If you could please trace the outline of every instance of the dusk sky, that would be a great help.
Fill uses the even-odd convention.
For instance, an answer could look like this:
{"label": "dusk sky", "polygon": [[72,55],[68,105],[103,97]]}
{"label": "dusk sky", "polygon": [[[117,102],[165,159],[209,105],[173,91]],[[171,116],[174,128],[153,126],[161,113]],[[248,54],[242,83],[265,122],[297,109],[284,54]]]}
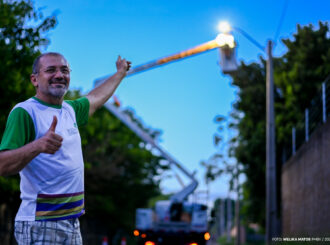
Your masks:
{"label": "dusk sky", "polygon": [[[275,41],[274,56],[281,56],[286,50],[281,41],[282,38],[292,38],[297,29],[297,24],[318,26],[318,21],[330,21],[330,0],[299,1],[295,0],[280,0],[276,1],[264,0],[201,1],[141,0],[132,1],[118,0],[70,0],[44,1],[34,1],[36,7],[41,9],[45,16],[57,12],[58,26],[47,35],[51,42],[45,51],[55,51],[64,54],[72,67],[71,88],[81,89],[84,94],[92,89],[94,80],[105,75],[109,75],[115,72],[115,63],[118,54],[131,61],[133,67],[195,46],[214,39],[218,33],[217,24],[221,21],[225,20],[246,32],[262,45],[266,46],[267,39]],[[126,78],[120,86],[116,93],[124,108],[128,107],[133,109],[138,117],[148,126],[162,131],[160,145],[190,171],[197,170],[197,176],[201,183],[199,190],[206,190],[202,176],[204,172],[199,163],[209,158],[217,150],[213,145],[213,134],[218,130],[213,118],[217,115],[229,116],[236,97],[236,88],[231,86],[231,77],[223,74],[218,64],[219,60],[218,50],[214,50]],[[266,55],[239,33],[234,31],[233,34],[237,43],[237,60],[248,63],[259,62],[259,57]],[[227,196],[228,191],[227,178],[222,178],[210,185],[211,199]],[[176,182],[168,181],[163,183],[162,189],[167,192],[180,187]]]}

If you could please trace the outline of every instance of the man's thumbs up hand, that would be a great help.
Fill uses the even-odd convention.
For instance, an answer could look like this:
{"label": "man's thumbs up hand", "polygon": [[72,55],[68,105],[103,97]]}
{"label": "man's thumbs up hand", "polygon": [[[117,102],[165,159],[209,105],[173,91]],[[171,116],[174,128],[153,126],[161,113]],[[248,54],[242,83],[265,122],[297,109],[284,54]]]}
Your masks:
{"label": "man's thumbs up hand", "polygon": [[49,129],[43,137],[42,137],[38,140],[40,144],[42,154],[43,153],[53,154],[59,150],[62,144],[63,138],[59,135],[55,133],[55,131],[57,124],[57,117],[55,116],[53,116],[53,120],[51,125]]}

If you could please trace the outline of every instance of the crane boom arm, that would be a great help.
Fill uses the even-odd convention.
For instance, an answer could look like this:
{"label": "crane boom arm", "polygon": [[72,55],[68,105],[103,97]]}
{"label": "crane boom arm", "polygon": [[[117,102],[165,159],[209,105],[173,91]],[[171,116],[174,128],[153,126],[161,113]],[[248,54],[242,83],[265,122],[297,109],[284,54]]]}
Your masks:
{"label": "crane boom arm", "polygon": [[192,174],[191,174],[176,160],[168,153],[158,145],[150,135],[144,131],[132,121],[130,117],[124,113],[118,108],[114,105],[109,102],[107,102],[104,106],[117,118],[122,122],[130,129],[141,139],[145,142],[148,143],[158,150],[162,157],[163,157],[178,168],[187,176],[193,181],[197,182]]}
{"label": "crane boom arm", "polygon": [[[128,71],[126,76],[131,76],[144,71],[164,65],[182,59],[195,55],[220,47],[219,43],[215,40],[212,40],[205,43],[201,44],[189,49],[170,55],[161,58],[133,67]],[[107,75],[96,80],[95,82],[95,86],[105,81],[111,75]]]}
{"label": "crane boom arm", "polygon": [[219,47],[219,45],[215,40],[211,40],[211,41],[204,43],[189,49],[161,58],[158,59],[138,66],[134,67],[128,71],[127,76],[130,76],[140,72],[146,71],[147,70],[153,68],[182,59],[208,51]]}

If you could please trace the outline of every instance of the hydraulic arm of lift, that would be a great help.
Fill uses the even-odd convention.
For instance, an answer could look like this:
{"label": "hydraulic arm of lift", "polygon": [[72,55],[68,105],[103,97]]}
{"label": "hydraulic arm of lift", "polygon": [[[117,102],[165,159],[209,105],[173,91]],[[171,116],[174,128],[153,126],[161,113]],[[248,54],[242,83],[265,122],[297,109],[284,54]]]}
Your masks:
{"label": "hydraulic arm of lift", "polygon": [[[161,58],[136,66],[131,69],[127,72],[127,76],[135,75],[135,74],[151,69],[170,63],[176,61],[202,53],[213,49],[220,48],[221,53],[221,57],[222,67],[224,73],[229,73],[236,70],[237,66],[235,58],[235,49],[234,49],[236,45],[234,41],[233,36],[229,34],[219,34],[215,39],[183,51]],[[100,78],[95,81],[95,85],[102,83],[110,75]]]}
{"label": "hydraulic arm of lift", "polygon": [[187,171],[183,166],[161,147],[155,142],[153,138],[151,138],[149,134],[144,131],[135,123],[131,119],[128,115],[124,113],[117,107],[108,101],[105,106],[112,114],[122,122],[130,129],[141,139],[146,143],[150,144],[153,147],[159,151],[160,155],[166,159],[171,164],[173,164],[183,172],[191,181],[191,183],[180,191],[172,196],[171,197],[171,201],[181,201],[185,200],[187,196],[188,196],[196,189],[198,185],[198,181],[194,177],[194,176]]}

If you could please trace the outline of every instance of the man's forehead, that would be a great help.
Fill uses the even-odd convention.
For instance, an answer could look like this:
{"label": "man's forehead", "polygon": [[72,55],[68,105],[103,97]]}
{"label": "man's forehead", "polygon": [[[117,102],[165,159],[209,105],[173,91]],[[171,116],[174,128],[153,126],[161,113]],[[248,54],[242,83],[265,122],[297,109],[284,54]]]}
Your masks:
{"label": "man's forehead", "polygon": [[57,55],[46,55],[42,57],[41,57],[40,61],[40,65],[43,67],[56,66],[69,66],[68,62],[67,61],[63,56]]}

